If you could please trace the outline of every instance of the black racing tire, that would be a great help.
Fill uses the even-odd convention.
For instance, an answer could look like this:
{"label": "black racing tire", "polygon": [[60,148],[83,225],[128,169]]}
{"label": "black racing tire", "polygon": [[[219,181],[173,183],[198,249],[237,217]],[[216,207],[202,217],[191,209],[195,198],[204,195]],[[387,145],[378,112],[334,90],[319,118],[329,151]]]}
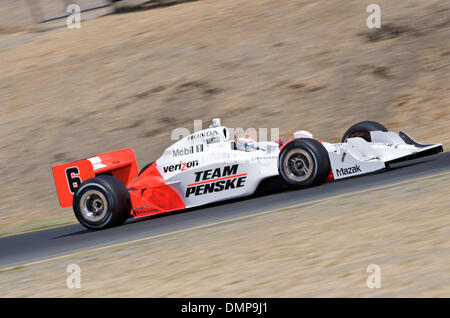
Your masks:
{"label": "black racing tire", "polygon": [[350,127],[344,134],[342,138],[342,143],[347,142],[345,141],[349,138],[360,137],[367,141],[367,142],[371,142],[370,132],[373,131],[379,131],[386,132],[388,131],[386,127],[379,123],[374,121],[363,121],[358,123],[357,123]]}
{"label": "black racing tire", "polygon": [[155,162],[153,161],[151,162],[146,165],[139,171],[138,176],[140,175]]}
{"label": "black racing tire", "polygon": [[100,175],[83,182],[77,190],[73,198],[73,208],[75,216],[82,225],[91,230],[98,230],[123,224],[130,216],[131,204],[129,193],[125,185],[118,179],[112,176],[106,175]]}
{"label": "black racing tire", "polygon": [[306,138],[300,138],[292,141],[285,145],[282,149],[279,156],[278,166],[279,174],[287,185],[294,188],[301,188],[310,187],[322,184],[326,179],[330,171],[330,164],[328,152],[320,142],[314,139]]}

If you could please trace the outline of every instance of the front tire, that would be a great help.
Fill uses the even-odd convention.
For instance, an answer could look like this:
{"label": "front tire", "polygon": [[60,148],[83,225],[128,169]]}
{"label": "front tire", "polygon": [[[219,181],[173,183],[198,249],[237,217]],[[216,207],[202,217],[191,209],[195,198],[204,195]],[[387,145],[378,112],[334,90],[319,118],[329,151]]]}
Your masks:
{"label": "front tire", "polygon": [[388,131],[386,127],[385,127],[381,124],[377,122],[371,121],[362,121],[350,127],[344,134],[342,138],[342,143],[346,142],[348,138],[360,137],[368,142],[371,142],[371,138],[370,133],[372,131],[379,131],[386,132]]}
{"label": "front tire", "polygon": [[329,174],[330,170],[330,165],[328,153],[324,146],[317,140],[306,138],[300,138],[290,142],[285,146],[283,148],[279,156],[278,170],[281,177],[289,186],[296,188],[304,188],[318,185],[324,182]]}
{"label": "front tire", "polygon": [[98,230],[123,224],[130,215],[131,207],[131,203],[128,191],[124,184],[118,179],[112,176],[106,175],[100,175],[87,180],[82,183],[76,192],[73,198],[73,208],[75,216],[82,225],[91,230]]}

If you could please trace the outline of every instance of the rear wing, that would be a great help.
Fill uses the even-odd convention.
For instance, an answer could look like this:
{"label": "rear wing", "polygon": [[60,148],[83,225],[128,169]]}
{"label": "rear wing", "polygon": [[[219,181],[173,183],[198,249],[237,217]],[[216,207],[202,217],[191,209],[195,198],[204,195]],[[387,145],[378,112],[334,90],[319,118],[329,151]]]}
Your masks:
{"label": "rear wing", "polygon": [[138,174],[138,169],[134,151],[130,148],[120,150],[101,154],[85,159],[52,167],[52,170],[58,196],[61,207],[67,207],[72,206],[72,202],[73,196],[79,186],[86,180],[102,174],[107,174],[112,175],[120,180],[126,185],[132,181]]}

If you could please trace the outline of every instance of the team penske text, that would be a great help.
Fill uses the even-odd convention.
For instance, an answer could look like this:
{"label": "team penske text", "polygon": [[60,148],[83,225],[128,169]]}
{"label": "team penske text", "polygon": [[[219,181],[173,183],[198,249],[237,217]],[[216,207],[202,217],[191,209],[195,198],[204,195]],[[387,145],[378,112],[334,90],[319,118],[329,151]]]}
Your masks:
{"label": "team penske text", "polygon": [[230,166],[226,166],[222,168],[211,169],[200,171],[194,173],[195,177],[194,183],[188,185],[185,196],[188,197],[191,195],[195,195],[196,196],[216,192],[225,191],[231,189],[239,188],[244,186],[245,184],[247,173],[237,174],[238,168],[238,164]]}

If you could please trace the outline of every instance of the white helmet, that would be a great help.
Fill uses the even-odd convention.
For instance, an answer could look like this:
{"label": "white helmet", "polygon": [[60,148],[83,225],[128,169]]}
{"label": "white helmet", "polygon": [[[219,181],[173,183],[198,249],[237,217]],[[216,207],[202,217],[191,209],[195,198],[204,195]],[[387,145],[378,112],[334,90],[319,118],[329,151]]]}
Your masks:
{"label": "white helmet", "polygon": [[214,118],[213,120],[212,118],[212,122],[209,127],[209,128],[213,128],[221,126],[221,122],[220,118]]}

